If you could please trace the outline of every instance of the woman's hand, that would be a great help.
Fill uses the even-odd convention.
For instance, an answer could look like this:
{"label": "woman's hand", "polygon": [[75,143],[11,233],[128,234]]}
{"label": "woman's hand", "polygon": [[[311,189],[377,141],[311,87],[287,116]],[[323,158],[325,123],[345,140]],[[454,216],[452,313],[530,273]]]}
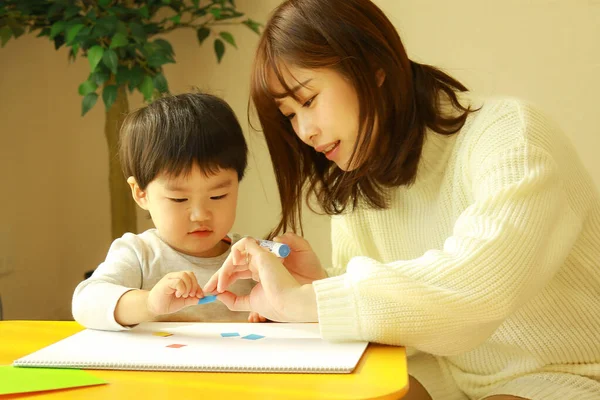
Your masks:
{"label": "woman's hand", "polygon": [[[316,296],[311,284],[301,285],[286,268],[277,257],[262,247],[252,238],[244,238],[232,246],[231,252],[220,269],[211,278],[204,287],[204,293],[218,293],[218,299],[224,303],[231,311],[250,311],[255,312],[272,321],[289,322],[293,321],[312,322],[317,322]],[[238,279],[254,279],[257,283],[249,294],[244,296],[237,296],[226,289]]]}
{"label": "woman's hand", "polygon": [[287,244],[290,247],[291,251],[288,257],[283,259],[283,263],[294,278],[300,283],[312,283],[313,281],[323,279],[328,277],[327,273],[322,267],[320,261],[308,242],[302,237],[290,232],[281,236],[275,237],[274,241]]}

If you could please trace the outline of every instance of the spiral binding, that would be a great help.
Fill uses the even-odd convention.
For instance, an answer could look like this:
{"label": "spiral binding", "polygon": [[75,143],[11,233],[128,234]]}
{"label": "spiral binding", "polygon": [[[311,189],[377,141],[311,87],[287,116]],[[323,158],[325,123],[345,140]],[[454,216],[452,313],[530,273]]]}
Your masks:
{"label": "spiral binding", "polygon": [[83,369],[126,370],[164,371],[195,372],[259,372],[263,373],[267,372],[282,373],[329,373],[350,372],[352,368],[342,366],[326,367],[266,367],[246,365],[235,366],[229,365],[224,366],[210,365],[200,365],[180,366],[174,365],[158,366],[146,364],[138,364],[130,363],[126,364],[112,363],[69,362],[65,361],[49,362],[35,360],[26,360],[23,359],[14,361],[13,365],[20,367],[39,367],[58,368]]}

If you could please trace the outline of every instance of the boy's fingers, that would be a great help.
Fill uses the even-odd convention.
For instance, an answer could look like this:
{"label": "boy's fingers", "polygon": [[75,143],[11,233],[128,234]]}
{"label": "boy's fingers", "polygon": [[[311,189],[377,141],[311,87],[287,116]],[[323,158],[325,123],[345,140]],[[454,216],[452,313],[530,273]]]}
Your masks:
{"label": "boy's fingers", "polygon": [[188,274],[184,272],[181,276],[181,281],[184,287],[183,289],[182,296],[184,297],[188,297],[188,293],[189,293],[192,287],[192,281]]}
{"label": "boy's fingers", "polygon": [[189,272],[190,277],[191,281],[191,288],[189,292],[189,295],[193,297],[196,297],[198,292],[201,292],[201,290],[198,282],[195,276],[192,272]]}
{"label": "boy's fingers", "polygon": [[185,307],[198,304],[198,299],[199,298],[190,296],[191,297],[184,298],[184,307]]}
{"label": "boy's fingers", "polygon": [[186,288],[185,287],[185,282],[184,284],[183,280],[180,279],[176,282],[178,283],[175,285],[176,292],[175,294],[177,298],[182,297],[185,292]]}
{"label": "boy's fingers", "polygon": [[250,300],[248,295],[242,296],[237,296],[231,292],[227,291],[217,295],[217,299],[227,306],[228,309],[232,311],[251,311],[250,306]]}
{"label": "boy's fingers", "polygon": [[190,271],[186,271],[185,276],[186,274],[186,286],[191,290],[197,283],[197,281],[195,275]]}

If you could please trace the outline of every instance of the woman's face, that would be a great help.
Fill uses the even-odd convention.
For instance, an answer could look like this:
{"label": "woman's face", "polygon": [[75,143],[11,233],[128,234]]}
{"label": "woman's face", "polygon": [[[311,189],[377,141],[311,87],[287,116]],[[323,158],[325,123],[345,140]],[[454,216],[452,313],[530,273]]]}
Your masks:
{"label": "woman's face", "polygon": [[[359,136],[359,103],[355,89],[346,78],[336,71],[329,69],[305,69],[293,67],[282,68],[283,77],[287,86],[295,93],[299,101],[289,96],[278,100],[279,109],[284,116],[289,119],[296,134],[303,142],[312,147],[315,151],[323,153],[328,159],[336,163],[340,169],[347,171],[357,168],[356,162],[349,162]],[[270,89],[275,92],[286,92],[275,76],[271,73]]]}

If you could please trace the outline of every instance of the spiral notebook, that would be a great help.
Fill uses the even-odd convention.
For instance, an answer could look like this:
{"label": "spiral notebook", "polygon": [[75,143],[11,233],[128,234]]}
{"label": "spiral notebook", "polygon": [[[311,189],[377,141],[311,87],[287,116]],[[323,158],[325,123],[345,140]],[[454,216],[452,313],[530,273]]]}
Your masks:
{"label": "spiral notebook", "polygon": [[302,373],[350,373],[354,370],[367,346],[368,342],[328,342],[321,338],[318,324],[250,323],[191,323],[153,322],[141,324],[128,331],[113,332],[87,329],[14,361],[13,366],[27,367],[134,370],[181,371]]}

